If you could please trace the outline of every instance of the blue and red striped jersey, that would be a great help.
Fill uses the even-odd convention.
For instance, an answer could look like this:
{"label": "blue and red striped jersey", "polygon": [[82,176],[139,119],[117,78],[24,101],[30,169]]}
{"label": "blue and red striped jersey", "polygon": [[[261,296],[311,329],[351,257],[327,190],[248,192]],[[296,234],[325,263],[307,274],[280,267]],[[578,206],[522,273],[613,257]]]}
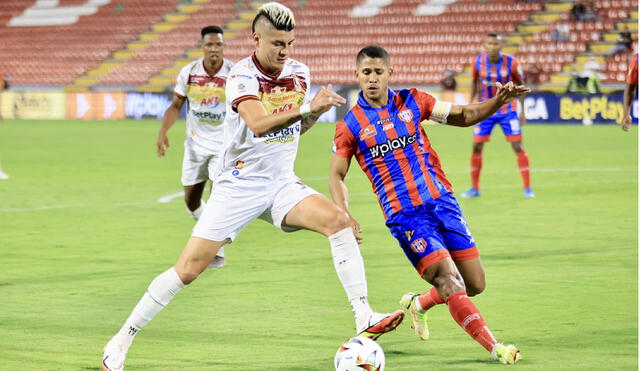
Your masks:
{"label": "blue and red striped jersey", "polygon": [[442,169],[438,155],[432,148],[421,122],[426,119],[447,116],[450,105],[439,102],[429,94],[415,89],[394,91],[389,90],[389,100],[387,106],[380,108],[371,107],[360,92],[357,103],[337,125],[334,141],[334,151],[336,155],[347,158],[355,156],[360,166],[370,180],[386,218],[404,209],[416,207],[453,191]]}
{"label": "blue and red striped jersey", "polygon": [[[484,101],[490,99],[496,94],[497,88],[489,84],[499,82],[503,85],[512,80],[517,86],[524,83],[524,75],[518,59],[509,54],[500,52],[497,63],[490,63],[489,54],[483,53],[476,56],[472,65],[472,75],[474,79],[479,79],[480,83],[480,101]],[[517,103],[514,99],[512,102],[506,104],[499,109],[498,113],[502,113],[517,112]]]}

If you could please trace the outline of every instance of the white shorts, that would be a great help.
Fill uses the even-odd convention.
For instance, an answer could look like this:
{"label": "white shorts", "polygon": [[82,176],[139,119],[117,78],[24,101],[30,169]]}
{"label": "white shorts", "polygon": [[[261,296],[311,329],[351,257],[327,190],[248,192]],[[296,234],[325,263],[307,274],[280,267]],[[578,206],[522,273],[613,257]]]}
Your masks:
{"label": "white shorts", "polygon": [[204,182],[210,178],[210,174],[213,174],[217,157],[216,155],[203,155],[197,152],[185,141],[184,148],[184,154],[182,168],[182,174],[181,181],[183,186],[190,186]]}
{"label": "white shorts", "polygon": [[214,241],[234,240],[237,235],[252,221],[258,218],[266,221],[286,232],[292,232],[300,229],[282,226],[283,220],[287,213],[306,197],[320,193],[296,180],[291,180],[267,183],[261,182],[246,182],[224,180],[214,184],[210,198],[207,202],[203,213],[193,229],[192,236]]}

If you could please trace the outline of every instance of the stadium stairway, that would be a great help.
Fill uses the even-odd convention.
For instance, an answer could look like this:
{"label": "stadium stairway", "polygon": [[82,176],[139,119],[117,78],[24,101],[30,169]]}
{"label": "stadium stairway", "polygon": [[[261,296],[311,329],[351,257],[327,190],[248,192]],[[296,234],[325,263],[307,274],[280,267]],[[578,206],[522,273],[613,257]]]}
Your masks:
{"label": "stadium stairway", "polygon": [[[87,91],[98,85],[108,85],[108,77],[113,74],[118,72],[125,64],[143,50],[149,47],[151,43],[160,39],[162,35],[175,29],[181,23],[188,19],[191,14],[199,11],[204,4],[213,0],[191,0],[188,2],[181,2],[177,4],[175,11],[165,14],[163,21],[152,25],[150,29],[139,34],[136,40],[128,42],[125,47],[112,53],[111,57],[104,60],[96,67],[88,70],[83,75],[76,78],[74,84],[66,86],[65,90],[70,92],[83,91]],[[137,74],[143,73],[143,71],[137,70]]]}
{"label": "stadium stairway", "polygon": [[[148,82],[138,88],[139,91],[152,92],[164,91],[171,88],[182,67],[183,67],[195,59],[202,57],[202,49],[198,47],[193,48],[189,47],[176,59],[169,65],[164,68],[157,74],[149,78]],[[248,2],[241,0],[234,0],[231,5],[232,0],[225,2],[230,6],[232,5],[235,10],[235,14],[233,18],[228,18],[224,24],[224,37],[226,41],[233,39],[240,33],[250,27],[252,21],[256,14],[257,10],[265,1],[254,1]]]}

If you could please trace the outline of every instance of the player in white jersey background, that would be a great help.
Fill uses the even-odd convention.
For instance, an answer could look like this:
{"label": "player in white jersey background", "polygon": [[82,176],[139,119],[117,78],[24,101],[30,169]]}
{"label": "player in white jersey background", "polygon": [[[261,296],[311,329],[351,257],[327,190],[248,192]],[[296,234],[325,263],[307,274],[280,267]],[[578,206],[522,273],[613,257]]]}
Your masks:
{"label": "player in white jersey background", "polygon": [[[186,132],[181,182],[184,188],[184,199],[189,212],[197,221],[204,210],[204,204],[201,200],[207,179],[212,179],[214,166],[222,150],[224,131],[223,124],[226,110],[225,93],[225,84],[229,71],[234,64],[223,58],[224,45],[223,30],[217,26],[208,26],[201,29],[201,45],[204,56],[183,67],[177,78],[172,102],[165,112],[160,130],[157,137],[156,150],[159,157],[163,157],[169,148],[168,131],[176,121],[183,106],[187,101]],[[224,251],[221,249],[211,266],[216,268],[224,266]]]}
{"label": "player in white jersey background", "polygon": [[348,215],[324,196],[300,182],[292,170],[300,134],[310,129],[322,113],[346,103],[345,99],[323,86],[309,102],[310,75],[306,65],[289,58],[294,38],[295,21],[291,10],[277,3],[266,3],[260,7],[252,25],[252,37],[257,49],[253,55],[237,63],[230,71],[226,89],[227,101],[227,115],[225,121],[225,149],[210,197],[192,235],[175,265],[155,278],[119,331],[105,346],[102,361],[102,369],[110,371],[123,370],[126,353],[139,331],[185,287],[196,279],[212,261],[220,248],[229,243],[252,221],[258,218],[265,219],[284,231],[306,229],[320,233],[328,237],[335,269],[353,310],[357,334],[375,338],[396,328],[405,316],[402,310],[389,314],[375,313],[369,305],[363,260]]}

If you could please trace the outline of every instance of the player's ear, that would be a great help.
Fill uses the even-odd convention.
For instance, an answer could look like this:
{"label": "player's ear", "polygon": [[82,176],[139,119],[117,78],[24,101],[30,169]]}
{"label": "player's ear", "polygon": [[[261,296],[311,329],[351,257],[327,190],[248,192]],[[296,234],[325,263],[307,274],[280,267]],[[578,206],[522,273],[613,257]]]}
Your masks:
{"label": "player's ear", "polygon": [[260,36],[257,32],[253,32],[252,37],[252,38],[254,42],[256,47],[258,47],[259,42],[260,38]]}
{"label": "player's ear", "polygon": [[390,76],[392,76],[394,72],[394,68],[390,66],[388,67],[389,75]]}

